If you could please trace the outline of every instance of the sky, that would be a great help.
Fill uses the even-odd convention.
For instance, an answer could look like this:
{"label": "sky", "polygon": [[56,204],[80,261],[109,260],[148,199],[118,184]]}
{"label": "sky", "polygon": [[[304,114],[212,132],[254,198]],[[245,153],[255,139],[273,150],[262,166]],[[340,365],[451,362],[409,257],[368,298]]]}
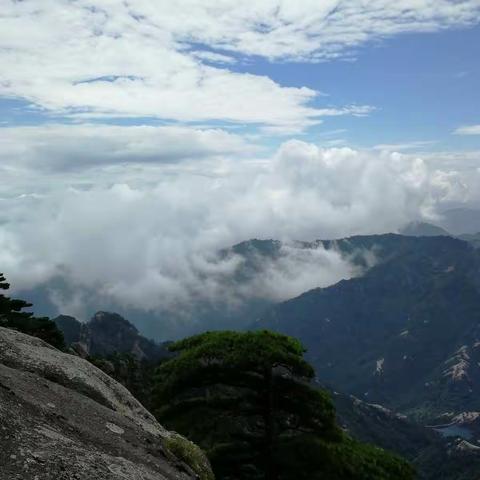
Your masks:
{"label": "sky", "polygon": [[[75,291],[93,285],[104,297],[151,310],[188,303],[205,271],[214,276],[236,266],[219,265],[211,256],[220,249],[249,238],[311,239],[393,231],[412,220],[437,221],[442,211],[453,206],[478,207],[480,187],[480,0],[315,0],[287,1],[179,0],[175,2],[138,0],[0,0],[0,265],[18,290],[32,289],[62,277]],[[309,287],[331,282],[352,274],[349,267],[332,260],[330,271],[323,260],[316,279],[307,271]],[[77,311],[82,299],[69,303],[54,291],[50,292],[61,310]],[[292,285],[291,296],[306,285],[297,267],[295,276],[286,275]],[[218,283],[208,295],[219,295]]]}

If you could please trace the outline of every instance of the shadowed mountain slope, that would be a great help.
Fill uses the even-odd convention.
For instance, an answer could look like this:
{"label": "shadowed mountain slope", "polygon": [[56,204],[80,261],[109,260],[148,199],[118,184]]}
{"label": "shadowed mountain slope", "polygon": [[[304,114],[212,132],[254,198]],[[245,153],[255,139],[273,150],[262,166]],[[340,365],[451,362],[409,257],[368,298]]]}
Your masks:
{"label": "shadowed mountain slope", "polygon": [[371,402],[383,404],[419,417],[434,417],[450,411],[480,410],[480,333],[479,256],[476,250],[467,243],[450,237],[404,237],[393,235],[373,237],[355,237],[349,240],[357,246],[368,244],[377,251],[377,264],[360,277],[343,281],[328,288],[311,290],[296,298],[273,307],[255,324],[255,328],[268,328],[300,338],[306,346],[319,378],[334,388],[354,394]]}
{"label": "shadowed mountain slope", "polygon": [[130,354],[139,360],[145,360],[154,362],[169,355],[165,345],[157,343],[142,336],[133,324],[118,314],[107,312],[97,312],[88,323],[81,323],[73,317],[62,315],[54,319],[58,328],[63,332],[66,344],[81,350],[87,355],[94,356],[107,356],[115,353]]}

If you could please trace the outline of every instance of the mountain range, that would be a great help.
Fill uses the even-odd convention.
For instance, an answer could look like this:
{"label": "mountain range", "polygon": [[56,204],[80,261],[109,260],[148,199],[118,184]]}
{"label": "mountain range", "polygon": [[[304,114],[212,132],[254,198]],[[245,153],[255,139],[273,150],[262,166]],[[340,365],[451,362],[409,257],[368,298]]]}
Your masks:
{"label": "mountain range", "polygon": [[330,287],[315,289],[273,307],[254,324],[255,328],[268,328],[300,338],[305,345],[319,378],[336,389],[354,394],[371,402],[383,404],[417,418],[433,420],[448,414],[458,414],[468,409],[480,410],[479,394],[480,390],[480,267],[478,250],[466,242],[448,237],[408,237],[396,235],[383,235],[375,237],[353,237],[342,242],[355,247],[375,246],[378,263],[360,277],[342,281]]}

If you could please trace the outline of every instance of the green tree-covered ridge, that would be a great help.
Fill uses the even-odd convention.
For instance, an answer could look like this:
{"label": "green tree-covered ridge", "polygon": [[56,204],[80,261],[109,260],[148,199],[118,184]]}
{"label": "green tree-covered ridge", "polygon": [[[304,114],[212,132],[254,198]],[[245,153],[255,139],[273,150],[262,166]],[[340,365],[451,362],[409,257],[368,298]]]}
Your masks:
{"label": "green tree-covered ridge", "polygon": [[272,480],[295,479],[408,479],[413,478],[412,470],[406,462],[380,449],[355,442],[336,426],[334,408],[328,394],[311,386],[314,375],[313,368],[303,359],[304,349],[298,340],[268,331],[252,332],[209,332],[174,343],[170,348],[177,353],[176,357],[162,364],[158,370],[155,392],[156,414],[163,423],[192,439],[207,451],[216,475],[224,480],[232,479],[259,479]]}

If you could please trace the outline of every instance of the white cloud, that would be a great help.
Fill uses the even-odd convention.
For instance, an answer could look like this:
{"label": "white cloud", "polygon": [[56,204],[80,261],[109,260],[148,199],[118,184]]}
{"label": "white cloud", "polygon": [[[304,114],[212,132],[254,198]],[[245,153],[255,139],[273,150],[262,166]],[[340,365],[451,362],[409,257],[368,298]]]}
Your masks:
{"label": "white cloud", "polygon": [[192,54],[197,58],[204,61],[216,64],[234,64],[236,61],[234,57],[210,51],[193,51]]}
{"label": "white cloud", "polygon": [[464,126],[457,128],[454,132],[454,134],[461,135],[480,135],[480,124],[476,125]]}
{"label": "white cloud", "polygon": [[344,2],[339,0],[290,2],[281,0],[245,1],[224,0],[220,2],[185,0],[166,2],[103,0],[45,0],[41,2],[5,0],[0,21],[0,94],[25,99],[48,111],[73,115],[145,116],[180,121],[202,121],[214,120],[265,125],[283,132],[299,131],[318,122],[323,116],[343,114],[363,115],[369,112],[369,106],[317,108],[311,105],[319,93],[306,87],[285,87],[267,77],[234,71],[231,58],[245,59],[255,54],[270,59],[315,61],[352,55],[352,50],[368,41],[406,32],[431,31],[470,24],[478,20],[480,6],[477,0],[454,1],[450,0],[381,0]]}
{"label": "white cloud", "polygon": [[297,245],[285,243],[281,246],[278,258],[272,260],[258,259],[259,270],[249,282],[239,286],[237,292],[241,298],[257,298],[266,299],[278,302],[297,296],[315,287],[323,287],[331,285],[342,279],[346,279],[361,274],[361,270],[350,263],[349,259],[344,257],[334,250],[326,250],[321,247],[309,249],[301,248]]}
{"label": "white cloud", "polygon": [[[314,144],[292,140],[282,144],[273,156],[253,160],[237,154],[241,140],[220,132],[190,132],[162,127],[137,130],[140,146],[131,150],[131,139],[122,127],[106,127],[95,132],[93,126],[54,127],[38,135],[31,129],[12,129],[9,136],[27,152],[22,168],[4,160],[2,165],[15,181],[13,188],[6,180],[0,188],[0,264],[18,290],[46,284],[61,275],[76,293],[92,288],[99,299],[149,310],[187,309],[200,300],[237,302],[248,295],[279,300],[320,285],[324,286],[356,273],[348,261],[331,252],[302,252],[286,247],[282,262],[265,264],[259,276],[239,291],[232,289],[230,280],[238,267],[238,257],[219,262],[215,255],[219,249],[252,237],[275,238],[286,240],[342,237],[352,234],[392,231],[412,219],[429,218],[443,202],[473,196],[460,170],[443,170],[432,160],[391,152],[372,152],[341,148],[323,149]],[[195,139],[190,143],[207,152],[202,159],[190,161],[191,144],[179,162],[150,162],[172,147],[166,141],[171,137]],[[54,177],[49,169],[36,168],[36,162],[49,157],[55,166],[77,155],[92,154],[95,164],[80,170],[58,169]],[[121,165],[111,164],[109,150],[115,151],[115,158],[132,160]],[[222,154],[209,144],[210,136],[225,148]],[[37,145],[43,134],[49,140],[39,149]],[[84,303],[77,293],[74,299],[75,308]],[[80,133],[72,135],[69,129],[78,129]],[[68,148],[71,138],[78,142]],[[65,135],[64,140],[52,138]]]}
{"label": "white cloud", "polygon": [[191,159],[200,160],[206,157],[214,157],[228,154],[251,155],[258,149],[254,145],[246,143],[241,136],[218,129],[197,129],[175,126],[122,126],[89,124],[73,125],[50,125],[41,126],[11,127],[0,128],[0,142],[2,146],[0,153],[0,165],[21,168],[27,168],[54,173],[62,173],[65,169],[82,170],[101,165],[120,165],[128,163],[175,163]]}
{"label": "white cloud", "polygon": [[412,31],[434,31],[456,25],[464,25],[477,22],[480,5],[477,0],[404,0],[400,1],[386,0],[372,0],[368,2],[357,0],[346,2],[335,0],[293,2],[286,0],[274,0],[237,2],[233,0],[218,2],[188,0],[166,4],[160,8],[146,2],[135,2],[135,12],[150,19],[153,23],[163,25],[180,41],[192,41],[199,42],[228,51],[233,51],[248,55],[258,55],[273,59],[317,59],[338,57],[347,50],[373,39]]}
{"label": "white cloud", "polygon": [[416,150],[423,150],[427,147],[430,147],[436,143],[435,141],[415,141],[413,142],[402,143],[390,144],[378,144],[373,147],[374,150],[383,150],[393,152],[397,151]]}

